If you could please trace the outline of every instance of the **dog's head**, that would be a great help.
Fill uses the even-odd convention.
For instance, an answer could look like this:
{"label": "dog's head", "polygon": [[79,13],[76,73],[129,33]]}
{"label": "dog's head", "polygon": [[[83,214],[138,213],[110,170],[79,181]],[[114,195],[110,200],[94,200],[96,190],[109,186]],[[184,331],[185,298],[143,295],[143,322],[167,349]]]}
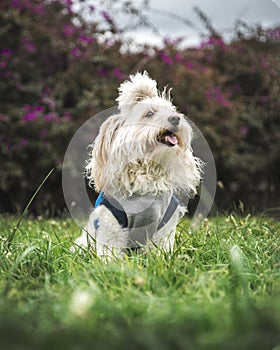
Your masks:
{"label": "dog's head", "polygon": [[189,195],[194,194],[200,179],[200,161],[193,156],[191,147],[192,133],[192,128],[183,115],[177,111],[170,98],[170,92],[165,89],[160,93],[157,89],[157,84],[145,72],[142,74],[138,73],[120,85],[117,100],[120,113],[109,117],[102,125],[94,144],[90,161],[87,166],[90,181],[94,183],[97,191],[103,190],[110,193],[117,191],[129,196],[134,193],[143,194],[150,192],[171,191],[183,189],[187,191]]}

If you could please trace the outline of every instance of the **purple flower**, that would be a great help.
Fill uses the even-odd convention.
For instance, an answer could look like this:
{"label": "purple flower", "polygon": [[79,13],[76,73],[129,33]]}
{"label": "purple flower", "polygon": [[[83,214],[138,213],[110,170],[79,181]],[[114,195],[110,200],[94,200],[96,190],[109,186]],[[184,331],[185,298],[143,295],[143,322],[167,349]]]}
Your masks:
{"label": "purple flower", "polygon": [[64,28],[63,32],[66,36],[70,36],[74,34],[76,32],[76,28],[73,26],[69,25],[65,25]]}
{"label": "purple flower", "polygon": [[182,57],[180,53],[176,53],[175,58],[175,62],[181,62],[182,61]]}
{"label": "purple flower", "polygon": [[5,61],[1,61],[0,64],[0,68],[2,69],[6,68],[7,64],[7,62]]}
{"label": "purple flower", "polygon": [[268,31],[268,37],[272,39],[272,40],[279,41],[280,41],[280,27],[276,27],[276,28],[269,30]]}
{"label": "purple flower", "polygon": [[227,48],[226,47],[226,45],[224,41],[220,38],[214,37],[213,36],[206,40],[206,41],[201,43],[199,48],[203,49],[208,47],[212,48],[213,47],[219,47],[223,49]]}
{"label": "purple flower", "polygon": [[117,78],[121,80],[124,79],[125,75],[125,74],[121,72],[119,68],[115,67],[117,68],[114,68],[113,73],[113,75]]}
{"label": "purple flower", "polygon": [[38,5],[33,8],[33,12],[36,14],[40,14],[41,15],[45,13],[45,9],[43,5]]}
{"label": "purple flower", "polygon": [[44,120],[48,122],[50,122],[56,119],[56,115],[53,113],[49,113],[44,115]]}
{"label": "purple flower", "polygon": [[30,52],[35,52],[36,50],[35,46],[31,43],[27,43],[25,46],[26,50]]}
{"label": "purple flower", "polygon": [[25,105],[24,108],[25,111],[27,112],[31,110],[31,106],[29,105]]}
{"label": "purple flower", "polygon": [[78,47],[74,47],[71,51],[71,55],[72,54],[74,58],[80,58],[81,56],[81,51]]}
{"label": "purple flower", "polygon": [[64,113],[64,118],[70,121],[71,119],[72,121],[72,117],[73,118],[71,114],[67,112]]}
{"label": "purple flower", "polygon": [[15,8],[20,7],[20,1],[18,0],[13,0],[11,4],[12,7],[17,7]]}
{"label": "purple flower", "polygon": [[168,46],[178,45],[182,40],[182,38],[173,38],[168,37],[164,38],[164,44]]}
{"label": "purple flower", "polygon": [[185,65],[188,70],[193,70],[194,68],[194,64],[191,62],[187,61],[186,63],[185,61]]}
{"label": "purple flower", "polygon": [[12,50],[8,48],[4,48],[1,50],[1,54],[5,57],[10,58],[12,55]]}
{"label": "purple flower", "polygon": [[34,112],[29,112],[24,115],[23,118],[24,121],[32,121],[37,119],[38,117],[38,113],[33,111]]}
{"label": "purple flower", "polygon": [[[43,14],[45,11],[44,5],[37,5],[32,2],[36,2],[35,1],[25,0],[14,0],[11,2],[11,6],[21,10],[27,9],[32,11],[33,13],[38,14]],[[36,1],[39,2],[38,0]]]}
{"label": "purple flower", "polygon": [[161,59],[167,64],[170,65],[172,64],[172,60],[168,55],[163,52],[160,54]]}
{"label": "purple flower", "polygon": [[108,74],[108,70],[107,70],[103,68],[99,70],[99,74],[102,76],[107,76]]}
{"label": "purple flower", "polygon": [[42,91],[42,96],[47,96],[51,93],[51,89],[49,88],[44,88]]}
{"label": "purple flower", "polygon": [[94,42],[94,38],[89,36],[83,35],[82,35],[78,38],[83,42],[89,44],[93,43]]}
{"label": "purple flower", "polygon": [[225,97],[229,97],[223,94],[219,87],[215,87],[210,90],[211,91],[206,91],[206,97],[211,100],[217,102],[221,105],[227,107],[231,107],[231,102]]}
{"label": "purple flower", "polygon": [[45,96],[44,98],[44,93],[41,95],[43,95],[42,100],[44,104],[48,105],[50,109],[55,109],[56,105],[55,100],[51,97]]}
{"label": "purple flower", "polygon": [[3,114],[0,114],[0,121],[6,122],[8,120],[8,116]]}
{"label": "purple flower", "polygon": [[40,116],[44,109],[44,107],[39,105],[35,106],[25,105],[24,108],[25,112],[26,112],[23,117],[23,120],[26,121],[31,121],[35,120]]}
{"label": "purple flower", "polygon": [[34,106],[34,111],[39,112],[43,111],[44,109],[44,107],[42,106],[37,105],[39,106]]}
{"label": "purple flower", "polygon": [[103,18],[107,21],[111,21],[111,18],[108,12],[106,11],[101,11],[101,14]]}
{"label": "purple flower", "polygon": [[35,52],[36,50],[36,49],[35,45],[30,42],[29,39],[25,38],[22,40],[22,44],[23,43],[26,50],[30,52]]}

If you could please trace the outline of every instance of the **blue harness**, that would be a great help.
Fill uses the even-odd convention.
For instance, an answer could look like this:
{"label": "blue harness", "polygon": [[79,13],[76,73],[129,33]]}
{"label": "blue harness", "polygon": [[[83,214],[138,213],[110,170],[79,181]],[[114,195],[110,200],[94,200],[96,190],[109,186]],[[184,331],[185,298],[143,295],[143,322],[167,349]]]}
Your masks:
{"label": "blue harness", "polygon": [[[113,198],[110,197],[110,200],[107,199],[103,191],[101,191],[95,203],[95,208],[96,208],[101,205],[103,205],[111,212],[118,222],[122,227],[123,228],[128,228],[128,219],[125,211],[118,201],[117,201]],[[171,199],[166,211],[161,220],[157,228],[157,230],[159,230],[165,226],[165,225],[170,219],[173,215],[179,204],[179,202],[177,198],[173,195],[172,195]],[[99,219],[94,220],[94,225],[95,229],[99,229]]]}

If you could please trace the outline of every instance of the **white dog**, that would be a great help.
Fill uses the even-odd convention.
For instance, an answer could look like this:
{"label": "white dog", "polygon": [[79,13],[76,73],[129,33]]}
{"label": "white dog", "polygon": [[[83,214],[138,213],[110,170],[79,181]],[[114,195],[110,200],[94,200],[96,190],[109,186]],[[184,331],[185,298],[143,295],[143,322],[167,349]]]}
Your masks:
{"label": "white dog", "polygon": [[119,95],[117,99],[119,109],[119,113],[108,118],[102,125],[98,135],[93,145],[90,159],[86,167],[86,172],[90,182],[100,194],[90,218],[81,235],[76,241],[77,245],[94,248],[99,256],[119,256],[128,248],[147,246],[157,246],[167,251],[171,251],[173,247],[177,224],[180,217],[186,211],[184,207],[180,206],[173,193],[183,190],[189,197],[194,195],[201,179],[201,161],[193,156],[191,145],[192,135],[191,127],[183,115],[177,112],[170,98],[170,92],[165,89],[160,94],[157,88],[157,84],[145,72],[130,76],[130,80],[121,84],[119,88]]}

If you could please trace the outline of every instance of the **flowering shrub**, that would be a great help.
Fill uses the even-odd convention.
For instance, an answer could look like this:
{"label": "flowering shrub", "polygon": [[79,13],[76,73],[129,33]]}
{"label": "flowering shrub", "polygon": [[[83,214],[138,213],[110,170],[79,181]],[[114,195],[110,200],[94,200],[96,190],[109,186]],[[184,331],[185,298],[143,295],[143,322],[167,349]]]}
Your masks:
{"label": "flowering shrub", "polygon": [[[43,1],[19,0],[2,0],[0,6],[1,30],[0,35],[0,141],[1,157],[0,180],[1,211],[14,211],[23,207],[32,192],[51,168],[56,168],[56,175],[51,177],[33,205],[33,210],[37,212],[47,209],[56,214],[64,206],[60,179],[63,156],[71,137],[82,123],[94,114],[113,105],[119,83],[137,70],[148,70],[161,87],[165,85],[173,86],[174,103],[197,124],[207,139],[214,153],[218,175],[232,200],[242,200],[249,205],[255,203],[257,208],[275,205],[279,196],[279,152],[280,62],[276,53],[279,49],[279,28],[264,30],[260,28],[249,28],[245,31],[237,28],[235,37],[229,44],[214,31],[196,48],[180,49],[180,40],[165,39],[160,49],[147,45],[139,52],[123,52],[124,29],[119,29],[109,11],[88,4],[86,11],[94,16],[95,20],[86,21],[83,16],[75,11],[71,0],[48,0]],[[229,206],[224,201],[225,195],[218,192],[217,203],[221,206]]]}

